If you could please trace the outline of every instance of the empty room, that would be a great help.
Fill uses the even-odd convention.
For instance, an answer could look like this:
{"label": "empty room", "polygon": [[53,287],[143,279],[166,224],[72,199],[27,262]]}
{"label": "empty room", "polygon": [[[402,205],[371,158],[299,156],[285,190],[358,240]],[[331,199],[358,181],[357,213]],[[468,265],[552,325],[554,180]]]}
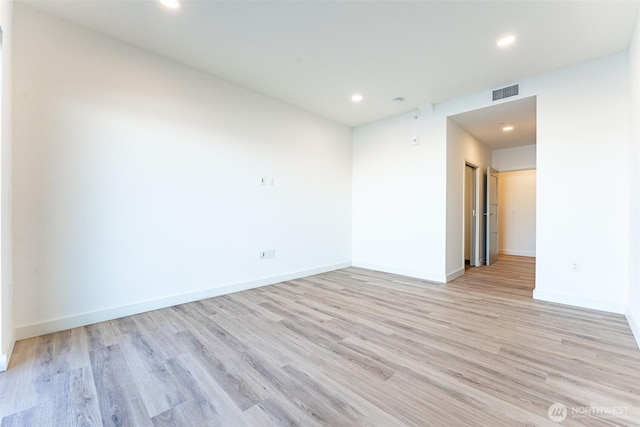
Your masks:
{"label": "empty room", "polygon": [[2,426],[398,426],[640,425],[640,1],[490,1],[0,0],[0,422]]}

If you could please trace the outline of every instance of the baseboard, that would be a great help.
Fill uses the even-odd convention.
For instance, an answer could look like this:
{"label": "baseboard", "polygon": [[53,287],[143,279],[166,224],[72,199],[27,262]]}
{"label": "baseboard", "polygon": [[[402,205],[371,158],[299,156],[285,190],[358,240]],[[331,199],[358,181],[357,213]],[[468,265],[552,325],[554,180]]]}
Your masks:
{"label": "baseboard", "polygon": [[536,257],[536,253],[531,251],[522,251],[514,250],[503,249],[499,250],[499,255],[510,255],[515,256],[532,257]]}
{"label": "baseboard", "polygon": [[638,346],[640,349],[640,319],[635,317],[629,306],[627,306],[625,311],[625,315],[629,324],[631,330]]}
{"label": "baseboard", "polygon": [[15,346],[16,338],[15,330],[11,329],[10,336],[8,341],[9,343],[6,350],[1,353],[0,357],[0,373],[7,370],[14,347]]}
{"label": "baseboard", "polygon": [[240,283],[184,294],[163,298],[92,312],[61,318],[39,323],[17,327],[15,334],[18,340],[79,327],[132,315],[204,299],[265,286],[344,268],[351,266],[351,262],[344,262],[312,269]]}
{"label": "baseboard", "polygon": [[446,276],[435,275],[425,274],[424,273],[406,269],[402,269],[398,268],[375,264],[367,263],[365,262],[353,261],[352,266],[367,269],[394,274],[416,278],[425,280],[436,283],[446,283]]}
{"label": "baseboard", "polygon": [[605,301],[589,299],[575,296],[542,291],[534,289],[533,294],[533,298],[538,300],[557,303],[591,309],[621,314],[625,314],[625,305],[623,304]]}
{"label": "baseboard", "polygon": [[465,269],[464,267],[452,273],[446,275],[446,281],[447,283],[454,280],[459,277],[465,274]]}
{"label": "baseboard", "polygon": [[525,165],[518,167],[511,167],[498,169],[499,172],[508,172],[521,171],[536,170],[537,166],[534,164],[530,165]]}

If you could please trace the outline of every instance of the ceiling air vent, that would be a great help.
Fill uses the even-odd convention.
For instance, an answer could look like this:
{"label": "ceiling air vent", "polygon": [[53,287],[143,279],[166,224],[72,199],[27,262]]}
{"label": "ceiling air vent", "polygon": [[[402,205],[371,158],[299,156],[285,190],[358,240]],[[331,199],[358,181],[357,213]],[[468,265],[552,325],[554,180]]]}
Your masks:
{"label": "ceiling air vent", "polygon": [[519,91],[519,85],[517,84],[515,85],[514,85],[499,89],[493,91],[493,101],[499,100],[505,98],[514,96],[518,95]]}

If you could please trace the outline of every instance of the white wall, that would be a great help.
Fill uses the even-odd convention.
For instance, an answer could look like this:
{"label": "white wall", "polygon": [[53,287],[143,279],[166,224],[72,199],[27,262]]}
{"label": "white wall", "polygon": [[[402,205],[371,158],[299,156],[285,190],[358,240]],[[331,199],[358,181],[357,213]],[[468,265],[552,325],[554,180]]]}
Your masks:
{"label": "white wall", "polygon": [[536,169],[536,145],[529,145],[527,146],[523,146],[497,150],[493,150],[492,155],[492,167],[497,170],[503,172],[510,171],[527,170]]}
{"label": "white wall", "polygon": [[[483,169],[490,163],[490,150],[453,123],[454,134],[448,132],[447,115],[436,111],[417,117],[411,113],[355,128],[353,138],[353,263],[357,266],[408,275],[438,282],[446,282],[464,270],[463,249],[463,215],[462,208],[465,158]],[[447,193],[447,180],[457,193]],[[416,145],[411,144],[414,137],[419,137],[420,143]],[[448,134],[452,135],[452,144],[447,144]]]}
{"label": "white wall", "polygon": [[630,233],[630,244],[629,248],[630,256],[629,300],[626,314],[639,346],[640,346],[640,119],[640,63],[640,15],[639,15],[630,49],[631,102],[630,125],[630,132],[631,136],[629,161],[630,173]]}
{"label": "white wall", "polygon": [[[629,186],[628,137],[629,104],[626,90],[612,91],[611,87],[627,87],[629,80],[627,53],[561,70],[532,80],[531,87],[538,93],[537,104],[537,258],[535,298],[619,312],[623,312],[628,296],[628,192]],[[574,262],[578,264],[578,271],[571,270]]]}
{"label": "white wall", "polygon": [[[519,98],[537,95],[537,263],[536,298],[619,312],[624,311],[628,297],[628,252],[629,178],[628,141],[629,100],[627,91],[610,89],[624,87],[629,83],[628,53],[622,53],[521,81]],[[405,115],[355,129],[354,137],[354,261],[425,273],[440,280],[456,267],[442,261],[442,254],[462,253],[448,243],[462,245],[462,238],[444,236],[443,229],[454,230],[453,224],[462,220],[456,209],[443,210],[448,200],[444,190],[448,185],[443,165],[446,161],[446,120],[448,116],[492,105],[489,90],[437,105],[433,114],[419,121],[422,126],[417,130],[415,122]],[[412,151],[407,141],[417,131],[428,136],[418,150]],[[572,271],[572,262],[578,262],[579,271]],[[603,232],[589,232],[595,225]],[[418,218],[411,216],[405,220],[408,212],[414,212]]]}
{"label": "white wall", "polygon": [[[482,212],[485,201],[484,183],[486,179],[486,168],[491,165],[491,150],[462,128],[451,119],[447,119],[447,221],[446,252],[446,276],[448,281],[464,273],[464,214],[463,210],[465,163],[469,162],[480,169],[479,178],[476,183],[479,196],[476,206],[477,212]],[[477,236],[475,250],[481,261],[486,258],[485,253],[486,239],[484,231],[484,215],[479,215],[476,226]]]}
{"label": "white wall", "polygon": [[[413,276],[442,282],[446,280],[444,272],[445,259],[446,189],[446,124],[433,115],[425,115],[415,119],[413,114],[406,114],[354,129],[353,143],[353,265]],[[414,137],[420,137],[419,145],[411,145]]]}
{"label": "white wall", "polygon": [[[15,324],[20,338],[137,312],[349,265],[351,250],[351,130],[326,120],[117,41],[16,5],[14,26],[16,34],[14,126],[15,246]],[[276,259],[257,260],[261,249],[276,249]],[[262,176],[274,178],[275,186],[260,186]]]}
{"label": "white wall", "polygon": [[531,170],[504,172],[499,173],[498,188],[499,208],[498,217],[499,231],[498,246],[500,254],[535,257],[536,251],[536,170]]}
{"label": "white wall", "polygon": [[499,253],[522,256],[536,256],[536,145],[529,145],[492,151],[492,167],[501,172],[499,180],[499,229]]}
{"label": "white wall", "polygon": [[0,307],[0,371],[5,370],[15,341],[12,309],[13,301],[13,285],[12,267],[13,263],[11,190],[12,186],[12,101],[13,86],[12,82],[13,44],[13,1],[1,1],[0,6],[0,25],[2,29],[2,49],[0,111],[1,118],[0,125],[0,217],[0,263],[1,273],[0,298],[1,302]]}

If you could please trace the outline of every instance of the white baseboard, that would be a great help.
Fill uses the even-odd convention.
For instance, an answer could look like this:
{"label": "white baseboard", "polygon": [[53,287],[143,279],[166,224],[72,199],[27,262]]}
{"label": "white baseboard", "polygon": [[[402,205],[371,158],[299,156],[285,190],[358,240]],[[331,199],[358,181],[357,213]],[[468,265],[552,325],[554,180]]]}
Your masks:
{"label": "white baseboard", "polygon": [[459,277],[465,274],[465,269],[464,267],[452,273],[447,274],[446,279],[446,281],[447,283],[454,280]]}
{"label": "white baseboard", "polygon": [[34,324],[16,327],[15,335],[18,340],[79,327],[132,315],[185,303],[260,287],[344,268],[351,266],[351,261],[335,264],[307,270],[240,283],[223,286],[195,292],[167,297],[123,306],[56,319]]}
{"label": "white baseboard", "polygon": [[405,276],[421,279],[436,283],[446,283],[446,276],[434,275],[427,274],[411,270],[392,267],[387,266],[368,263],[365,262],[353,261],[352,266],[367,269]]}
{"label": "white baseboard", "polygon": [[629,324],[631,330],[638,346],[640,349],[640,318],[634,316],[632,311],[628,305],[625,311],[625,315]]}
{"label": "white baseboard", "polygon": [[589,299],[575,296],[542,291],[534,289],[533,294],[533,299],[557,303],[585,308],[621,314],[625,314],[625,305],[623,304],[605,301]]}
{"label": "white baseboard", "polygon": [[12,329],[10,333],[10,337],[9,337],[7,349],[0,354],[0,372],[6,371],[10,362],[10,358],[14,348],[16,340],[15,330]]}
{"label": "white baseboard", "polygon": [[510,172],[521,171],[536,170],[537,168],[536,164],[532,164],[530,165],[525,165],[518,167],[510,167],[498,169],[499,172]]}
{"label": "white baseboard", "polygon": [[504,249],[500,249],[499,252],[500,255],[510,255],[515,256],[532,257],[536,257],[536,253],[533,251],[524,251],[514,250]]}

